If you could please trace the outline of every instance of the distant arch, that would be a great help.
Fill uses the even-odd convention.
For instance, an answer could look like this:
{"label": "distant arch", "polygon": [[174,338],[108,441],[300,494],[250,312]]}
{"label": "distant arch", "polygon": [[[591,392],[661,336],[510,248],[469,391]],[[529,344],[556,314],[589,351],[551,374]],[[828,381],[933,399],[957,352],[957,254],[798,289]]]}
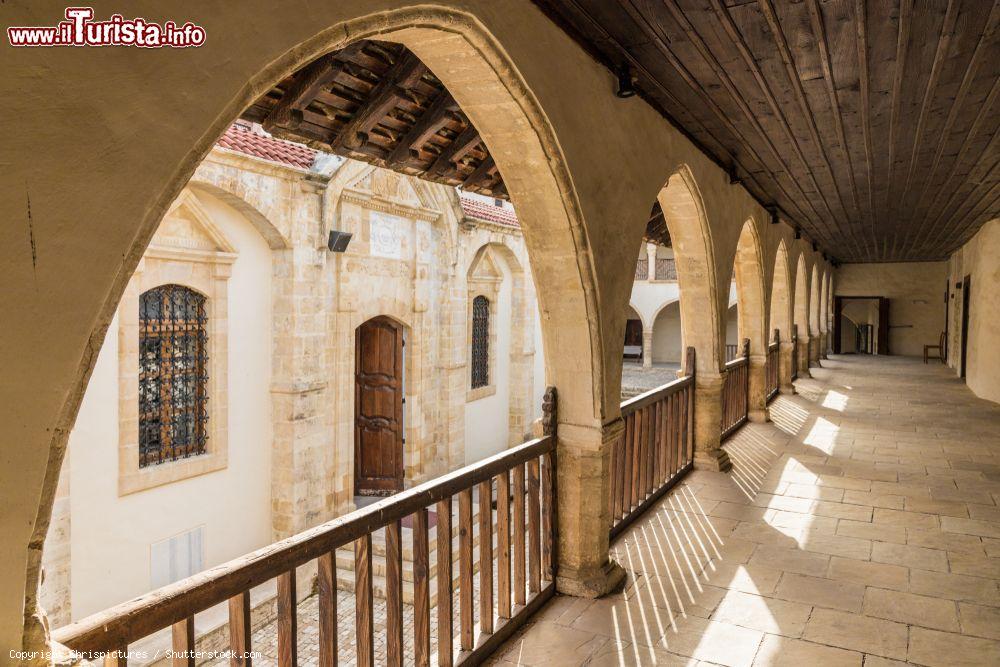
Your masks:
{"label": "distant arch", "polygon": [[739,330],[739,339],[750,339],[751,354],[765,354],[767,347],[767,326],[768,316],[765,286],[763,254],[755,220],[751,218],[744,223],[738,240],[734,264],[734,276],[736,284]]}
{"label": "distant arch", "polygon": [[724,362],[721,334],[721,317],[712,238],[703,200],[690,170],[685,164],[673,174],[658,194],[657,198],[663,212],[674,252],[680,295],[681,324],[685,345],[696,348],[696,364],[699,372],[718,374]]}
{"label": "distant arch", "polygon": [[770,326],[769,339],[773,338],[773,330],[778,329],[782,340],[790,340],[793,316],[792,311],[792,305],[789,260],[788,252],[783,238],[779,243],[776,251],[771,283]]}

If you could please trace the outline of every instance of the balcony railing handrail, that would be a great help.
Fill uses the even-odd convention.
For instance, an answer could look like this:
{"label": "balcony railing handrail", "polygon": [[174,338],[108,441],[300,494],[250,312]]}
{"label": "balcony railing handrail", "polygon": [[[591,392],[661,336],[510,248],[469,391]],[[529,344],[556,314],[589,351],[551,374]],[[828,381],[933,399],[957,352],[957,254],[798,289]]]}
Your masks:
{"label": "balcony railing handrail", "polygon": [[186,619],[325,554],[330,553],[436,502],[449,499],[457,493],[540,456],[554,452],[554,437],[546,435],[444,475],[365,507],[174,583],[92,615],[54,631],[53,639],[77,651],[112,651]]}
{"label": "balcony railing handrail", "polygon": [[621,403],[620,407],[623,418],[646,406],[656,402],[668,396],[679,392],[695,382],[694,376],[687,375],[655,388],[631,398]]}

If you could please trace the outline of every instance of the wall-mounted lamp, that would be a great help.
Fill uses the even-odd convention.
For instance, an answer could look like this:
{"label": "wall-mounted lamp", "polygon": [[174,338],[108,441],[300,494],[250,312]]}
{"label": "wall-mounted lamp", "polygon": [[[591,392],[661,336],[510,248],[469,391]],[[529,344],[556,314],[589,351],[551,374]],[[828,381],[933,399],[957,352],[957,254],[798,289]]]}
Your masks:
{"label": "wall-mounted lamp", "polygon": [[634,81],[630,66],[624,63],[618,70],[618,81],[617,85],[616,96],[620,98],[626,98],[634,96],[637,92],[634,86]]}
{"label": "wall-mounted lamp", "polygon": [[340,253],[345,252],[353,235],[352,233],[331,230],[328,241],[328,248],[331,252]]}
{"label": "wall-mounted lamp", "polygon": [[958,289],[962,289],[963,286],[961,282],[956,282],[955,284],[955,288]]}
{"label": "wall-mounted lamp", "polygon": [[794,237],[797,241],[798,240],[802,238],[802,234],[800,229],[796,227]]}
{"label": "wall-mounted lamp", "polygon": [[777,207],[776,205],[772,205],[765,208],[769,214],[771,224],[778,224],[779,220]]}

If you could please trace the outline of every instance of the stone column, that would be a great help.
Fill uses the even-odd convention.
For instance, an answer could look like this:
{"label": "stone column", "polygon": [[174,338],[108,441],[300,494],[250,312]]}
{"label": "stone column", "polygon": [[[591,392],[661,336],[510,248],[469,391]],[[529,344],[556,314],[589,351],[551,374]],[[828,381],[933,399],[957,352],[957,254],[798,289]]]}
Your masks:
{"label": "stone column", "polygon": [[810,337],[807,335],[800,335],[798,339],[798,378],[808,378],[812,376],[809,371],[810,363],[810,348],[811,350]]}
{"label": "stone column", "polygon": [[810,366],[819,366],[820,356],[820,334],[817,334],[810,337],[808,350],[809,350],[808,358]]}
{"label": "stone column", "polygon": [[610,487],[610,454],[613,443],[624,436],[624,421],[620,418],[600,428],[563,423],[559,423],[557,440],[559,556],[557,588],[560,593],[587,598],[597,598],[616,590],[624,583],[626,573],[620,565],[609,559]]}
{"label": "stone column", "polygon": [[721,447],[722,389],[724,381],[723,374],[716,372],[711,374],[699,370],[696,377],[695,394],[695,467],[724,472],[732,467],[728,454]]}
{"label": "stone column", "polygon": [[792,380],[792,355],[795,344],[791,341],[781,340],[779,350],[779,390],[782,395],[791,395],[795,394],[795,390]]}
{"label": "stone column", "polygon": [[652,243],[647,243],[646,247],[647,253],[648,270],[647,275],[647,281],[651,282],[656,279],[655,268],[656,270],[656,260],[657,246]]}
{"label": "stone column", "polygon": [[828,339],[829,337],[828,332],[823,331],[820,335],[820,359],[828,359]]}
{"label": "stone column", "polygon": [[643,336],[643,367],[647,368],[651,368],[653,364],[653,355],[652,351],[653,341],[653,332],[651,331],[643,331],[642,338]]}
{"label": "stone column", "polygon": [[750,422],[761,423],[769,421],[767,405],[767,371],[766,366],[767,354],[750,354],[749,364],[748,418]]}

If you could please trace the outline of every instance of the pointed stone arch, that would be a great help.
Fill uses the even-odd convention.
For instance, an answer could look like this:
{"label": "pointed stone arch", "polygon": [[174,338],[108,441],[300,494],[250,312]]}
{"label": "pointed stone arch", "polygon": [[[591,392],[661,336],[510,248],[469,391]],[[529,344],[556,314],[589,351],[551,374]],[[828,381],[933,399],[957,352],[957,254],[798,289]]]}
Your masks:
{"label": "pointed stone arch", "polygon": [[767,330],[769,313],[767,309],[768,297],[766,293],[763,256],[759,232],[755,220],[751,217],[743,224],[737,245],[734,263],[734,277],[736,285],[740,338],[750,338],[751,355],[765,356],[768,342]]}
{"label": "pointed stone arch", "polygon": [[770,335],[773,335],[773,329],[779,329],[781,340],[790,340],[793,317],[793,308],[792,287],[788,252],[783,238],[779,243],[776,250],[771,282],[771,296],[769,321],[770,325]]}
{"label": "pointed stone arch", "polygon": [[720,305],[721,301],[717,285],[715,254],[710,227],[701,195],[690,169],[684,164],[673,174],[658,194],[657,198],[662,209],[673,247],[680,294],[682,331],[686,346],[695,346],[698,377],[710,374],[718,376],[724,360]]}

